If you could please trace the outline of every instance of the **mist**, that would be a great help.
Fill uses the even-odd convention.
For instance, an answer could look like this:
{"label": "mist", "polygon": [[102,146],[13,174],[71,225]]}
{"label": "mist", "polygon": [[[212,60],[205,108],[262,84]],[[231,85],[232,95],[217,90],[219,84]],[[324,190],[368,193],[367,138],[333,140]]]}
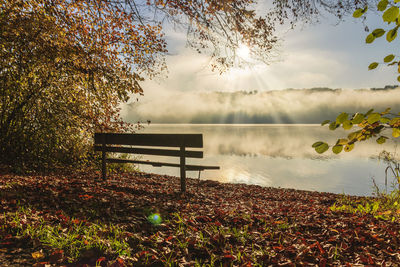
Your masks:
{"label": "mist", "polygon": [[155,123],[179,123],[220,124],[256,124],[260,123],[271,124],[283,124],[300,123],[309,124],[320,123],[327,119],[334,119],[341,112],[353,113],[358,112],[365,112],[372,108],[378,111],[382,111],[388,107],[397,112],[400,101],[400,87],[386,86],[385,88],[352,90],[323,88],[301,89],[291,89],[259,92],[255,91],[220,92],[184,92],[180,91],[166,92],[128,104],[124,109],[124,119],[129,122],[148,121]]}

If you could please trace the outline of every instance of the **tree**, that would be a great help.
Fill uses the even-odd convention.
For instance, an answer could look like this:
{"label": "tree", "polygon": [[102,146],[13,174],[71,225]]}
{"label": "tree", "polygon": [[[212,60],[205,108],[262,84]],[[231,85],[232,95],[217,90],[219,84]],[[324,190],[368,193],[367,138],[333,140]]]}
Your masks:
{"label": "tree", "polygon": [[164,41],[159,33],[160,26],[131,24],[131,17],[101,1],[28,1],[18,0],[16,1],[2,1],[0,8],[0,144],[1,162],[7,164],[21,163],[40,166],[76,163],[88,150],[93,131],[118,131],[129,128],[119,117],[119,103],[128,99],[130,93],[143,93],[138,82],[143,79],[136,72],[145,72],[149,75],[154,75],[164,65],[156,58],[166,50]]}
{"label": "tree", "polygon": [[[350,115],[344,112],[339,115],[335,121],[326,120],[321,125],[329,124],[329,129],[332,130],[342,127],[346,130],[350,130],[356,125],[360,128],[348,134],[347,138],[341,138],[337,140],[336,144],[332,146],[332,151],[337,154],[344,150],[348,152],[352,150],[357,142],[364,141],[375,137],[378,144],[383,144],[388,138],[388,130],[393,138],[398,138],[400,135],[400,113],[391,113],[388,107],[385,111],[380,112],[376,112],[372,109],[365,113],[357,113]],[[398,30],[400,26],[400,10],[398,4],[400,0],[388,1],[390,0],[381,0],[377,5],[377,10],[381,13],[382,21],[388,24],[388,29],[378,28],[373,30],[366,38],[366,43],[373,43],[374,39],[386,36],[387,42],[391,42],[396,39]],[[389,66],[393,66],[397,68],[396,72],[400,74],[400,61],[396,60],[397,57],[392,53],[383,58],[383,63]],[[320,141],[312,145],[318,153],[323,153],[329,149],[329,146],[326,142]],[[367,4],[365,7],[355,10],[352,16],[359,18],[365,15],[368,9]],[[374,62],[368,66],[369,71],[378,67],[380,63]],[[400,75],[397,79],[400,81]]]}

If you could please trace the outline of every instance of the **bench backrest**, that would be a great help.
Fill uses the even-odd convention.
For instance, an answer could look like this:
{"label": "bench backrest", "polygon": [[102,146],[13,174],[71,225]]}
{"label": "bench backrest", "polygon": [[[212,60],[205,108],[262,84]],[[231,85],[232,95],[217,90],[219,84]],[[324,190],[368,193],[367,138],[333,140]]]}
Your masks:
{"label": "bench backrest", "polygon": [[[185,157],[198,158],[203,158],[203,151],[186,151],[185,147],[198,148],[203,148],[203,143],[202,134],[136,134],[114,133],[95,133],[94,142],[95,140],[95,150],[108,152],[127,153],[144,154],[151,155],[170,156],[181,157],[181,148],[185,149]],[[124,147],[120,145],[128,146],[141,146],[164,147],[179,147],[179,150],[169,149],[152,149],[146,148]],[[120,146],[112,146],[114,145],[118,145]]]}

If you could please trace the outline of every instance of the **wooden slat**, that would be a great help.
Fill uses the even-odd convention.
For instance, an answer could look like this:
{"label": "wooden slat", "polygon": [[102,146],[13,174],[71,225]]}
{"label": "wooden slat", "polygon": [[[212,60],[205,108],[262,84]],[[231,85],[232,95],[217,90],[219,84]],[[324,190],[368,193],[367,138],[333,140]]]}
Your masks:
{"label": "wooden slat", "polygon": [[194,165],[186,165],[186,171],[192,171],[203,170],[210,169],[214,169],[216,170],[221,168],[218,166],[210,166]]}
{"label": "wooden slat", "polygon": [[[130,163],[143,164],[152,165],[156,167],[166,166],[173,167],[180,167],[180,164],[176,163],[157,162],[145,161],[136,160],[120,159],[109,158],[105,160],[109,163]],[[203,170],[210,169],[220,169],[220,167],[218,166],[211,166],[193,165],[185,165],[187,171]]]}
{"label": "wooden slat", "polygon": [[[105,148],[106,152],[123,153],[143,154],[146,155],[169,156],[180,157],[180,150],[157,149],[138,148],[122,147],[108,146]],[[201,151],[185,151],[185,157],[194,158],[203,158],[203,152]],[[102,151],[102,147],[100,146],[95,146],[95,151]]]}
{"label": "wooden slat", "polygon": [[102,144],[104,139],[106,144],[125,145],[151,146],[172,147],[182,147],[180,146],[202,148],[203,146],[202,134],[136,134],[114,133],[95,133],[95,144]]}
{"label": "wooden slat", "polygon": [[167,166],[174,167],[180,167],[180,164],[173,163],[159,162],[143,161],[137,160],[119,159],[112,158],[108,158],[107,161],[109,163],[130,163],[143,164],[152,165],[155,167]]}

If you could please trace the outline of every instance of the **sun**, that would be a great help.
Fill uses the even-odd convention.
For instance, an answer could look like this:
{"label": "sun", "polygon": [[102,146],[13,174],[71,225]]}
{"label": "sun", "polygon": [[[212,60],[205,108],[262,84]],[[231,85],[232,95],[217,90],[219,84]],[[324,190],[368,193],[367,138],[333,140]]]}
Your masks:
{"label": "sun", "polygon": [[240,44],[236,51],[236,53],[238,56],[239,57],[243,60],[249,61],[251,58],[250,54],[250,50],[249,47],[243,44]]}

